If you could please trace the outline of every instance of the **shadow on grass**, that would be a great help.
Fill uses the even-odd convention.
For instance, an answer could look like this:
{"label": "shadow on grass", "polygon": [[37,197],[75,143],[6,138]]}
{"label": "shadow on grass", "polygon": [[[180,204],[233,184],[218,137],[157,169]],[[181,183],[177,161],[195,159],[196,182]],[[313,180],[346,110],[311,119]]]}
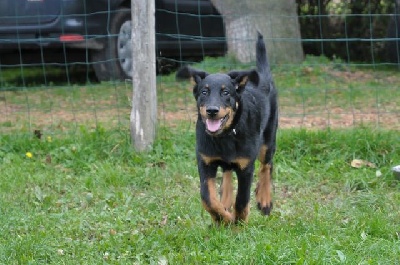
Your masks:
{"label": "shadow on grass", "polygon": [[72,66],[44,66],[46,67],[34,66],[25,67],[19,66],[11,67],[4,69],[0,72],[0,81],[2,89],[0,90],[16,90],[28,87],[49,86],[82,85],[90,83],[99,83],[93,71],[89,66],[83,65],[74,65]]}

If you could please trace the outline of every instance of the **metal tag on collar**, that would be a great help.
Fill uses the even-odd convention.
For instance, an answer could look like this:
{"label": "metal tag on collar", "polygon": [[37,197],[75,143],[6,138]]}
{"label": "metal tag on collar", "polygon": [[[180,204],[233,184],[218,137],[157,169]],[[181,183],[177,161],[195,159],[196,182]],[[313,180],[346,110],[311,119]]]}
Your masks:
{"label": "metal tag on collar", "polygon": [[236,131],[234,127],[232,130],[232,131],[234,135],[236,135]]}

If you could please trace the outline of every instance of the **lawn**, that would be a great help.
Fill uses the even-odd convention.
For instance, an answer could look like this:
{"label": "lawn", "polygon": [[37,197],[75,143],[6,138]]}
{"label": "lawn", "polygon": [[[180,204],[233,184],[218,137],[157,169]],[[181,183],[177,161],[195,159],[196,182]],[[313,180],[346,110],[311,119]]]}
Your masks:
{"label": "lawn", "polygon": [[[0,137],[0,223],[0,263],[9,264],[233,264],[396,264],[400,255],[400,185],[389,169],[400,161],[398,132],[367,129],[306,131],[294,129],[281,130],[278,137],[279,147],[275,160],[276,170],[274,180],[274,211],[270,217],[263,217],[256,210],[253,193],[251,212],[248,225],[213,227],[210,217],[201,207],[194,151],[194,131],[183,129],[176,130],[160,129],[156,144],[151,152],[139,154],[131,150],[127,132],[99,129],[92,132],[82,129],[76,137],[45,137],[41,140],[26,136],[16,139],[12,136]],[[373,163],[376,167],[352,168],[352,159],[362,159]]]}
{"label": "lawn", "polygon": [[[261,216],[255,206],[254,191],[251,200],[251,211],[248,224],[215,227],[201,205],[194,149],[194,113],[190,84],[174,82],[173,76],[158,77],[160,126],[154,148],[145,154],[132,151],[128,129],[130,84],[97,84],[15,89],[14,84],[0,92],[0,111],[7,114],[0,119],[0,264],[399,264],[400,250],[400,182],[392,174],[391,167],[400,164],[399,106],[392,100],[400,95],[398,85],[400,78],[393,69],[355,68],[328,62],[320,58],[310,58],[301,66],[281,66],[274,68],[274,75],[280,92],[281,112],[281,128],[278,134],[278,149],[275,159],[274,192],[274,209],[270,217]],[[209,60],[198,66],[212,71],[243,67],[228,59],[229,67],[220,60]],[[368,162],[363,166],[353,165],[356,158]],[[39,129],[42,134],[40,138],[34,136],[33,129]]]}

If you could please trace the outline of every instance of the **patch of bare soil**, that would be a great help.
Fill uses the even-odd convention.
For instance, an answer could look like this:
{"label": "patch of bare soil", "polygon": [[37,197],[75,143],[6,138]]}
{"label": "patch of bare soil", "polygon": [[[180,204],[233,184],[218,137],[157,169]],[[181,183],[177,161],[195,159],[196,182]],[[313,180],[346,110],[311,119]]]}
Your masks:
{"label": "patch of bare soil", "polygon": [[[95,127],[99,124],[110,126],[128,124],[130,112],[130,108],[111,108],[86,110],[82,111],[54,110],[49,112],[40,110],[28,111],[20,106],[16,105],[0,105],[0,129],[8,131],[15,129],[26,129],[30,128],[34,129],[38,128],[45,129],[55,128],[64,131],[70,128],[71,124],[80,125],[91,126]],[[335,109],[315,114],[311,113],[302,113],[303,109],[299,109],[297,116],[293,110],[287,113],[282,109],[279,122],[280,128],[308,128],[312,129],[337,128],[347,128],[359,125],[368,125],[391,129],[400,129],[400,113],[384,112],[373,111],[365,112],[335,108]],[[197,113],[194,107],[189,109],[182,108],[173,112],[160,110],[158,115],[161,123],[168,126],[174,127],[184,122],[189,122],[194,123],[197,118]]]}
{"label": "patch of bare soil", "polygon": [[[281,114],[279,120],[279,128],[307,128],[314,129],[337,128],[347,128],[360,125],[373,126],[389,129],[400,129],[400,113],[380,113],[376,112],[366,113],[358,113],[356,112],[352,113],[349,111],[344,109],[340,111],[336,109],[334,113],[306,114],[297,115],[289,114]],[[197,114],[195,110],[190,111],[168,112],[162,113],[161,119],[168,125],[173,126],[182,121],[188,121],[195,122],[197,118]]]}
{"label": "patch of bare soil", "polygon": [[[74,127],[82,125],[95,127],[100,124],[107,127],[116,126],[129,126],[130,106],[116,107],[113,101],[105,100],[101,102],[97,101],[96,105],[86,102],[86,106],[81,106],[77,109],[63,106],[53,107],[50,109],[28,109],[24,104],[11,104],[4,101],[0,101],[0,132],[10,132],[23,129],[28,130],[40,129],[43,130],[55,130],[67,131]],[[351,107],[347,108],[342,108],[335,106],[328,106],[311,108],[305,109],[301,106],[281,106],[280,113],[280,128],[298,128],[323,129],[328,127],[333,128],[347,128],[359,125],[364,125],[390,129],[400,129],[400,110],[396,104],[388,108],[371,108],[355,109]],[[160,123],[164,125],[174,127],[184,123],[195,123],[197,116],[195,104],[191,102],[176,101],[175,110],[171,111],[161,106],[158,113]]]}
{"label": "patch of bare soil", "polygon": [[71,130],[71,127],[75,127],[83,125],[93,128],[100,124],[108,126],[116,126],[119,124],[129,121],[130,108],[117,108],[110,106],[100,108],[98,107],[91,107],[83,109],[57,108],[39,110],[37,109],[29,109],[20,105],[14,104],[2,104],[0,101],[0,131],[9,132],[21,130],[32,130],[36,129],[47,130],[55,130],[66,131]]}

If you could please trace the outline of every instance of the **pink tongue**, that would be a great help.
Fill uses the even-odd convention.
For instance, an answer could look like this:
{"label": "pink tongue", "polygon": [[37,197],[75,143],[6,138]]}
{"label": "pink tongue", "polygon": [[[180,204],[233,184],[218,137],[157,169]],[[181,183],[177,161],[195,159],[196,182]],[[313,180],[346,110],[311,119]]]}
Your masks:
{"label": "pink tongue", "polygon": [[217,120],[207,119],[206,122],[207,129],[211,132],[215,132],[220,129],[221,124],[221,120]]}

